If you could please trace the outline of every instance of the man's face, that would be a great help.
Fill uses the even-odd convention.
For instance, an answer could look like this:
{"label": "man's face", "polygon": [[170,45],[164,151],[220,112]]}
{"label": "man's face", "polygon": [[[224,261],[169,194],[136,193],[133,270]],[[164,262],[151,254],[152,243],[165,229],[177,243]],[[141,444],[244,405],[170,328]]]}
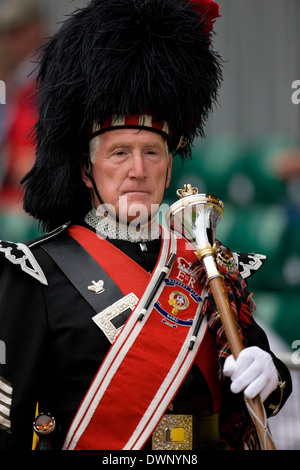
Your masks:
{"label": "man's face", "polygon": [[[161,204],[165,190],[168,186],[170,181],[172,164],[172,156],[169,154],[166,141],[161,135],[151,131],[132,129],[109,130],[97,137],[96,150],[93,155],[91,172],[103,203],[112,206],[117,218],[129,223],[137,217],[147,220],[151,217],[151,210]],[[99,205],[90,180],[84,176],[85,185],[92,190],[95,208]]]}

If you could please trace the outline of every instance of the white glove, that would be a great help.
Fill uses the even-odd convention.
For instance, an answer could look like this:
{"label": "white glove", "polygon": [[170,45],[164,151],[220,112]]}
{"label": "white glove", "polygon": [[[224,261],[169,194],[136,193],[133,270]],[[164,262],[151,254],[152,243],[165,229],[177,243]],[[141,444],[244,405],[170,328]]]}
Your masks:
{"label": "white glove", "polygon": [[271,392],[277,388],[278,382],[278,375],[272,358],[270,354],[255,346],[242,349],[236,361],[232,355],[227,358],[224,365],[223,374],[228,377],[231,377],[232,382],[231,387],[231,391],[234,393],[244,392],[245,397],[252,399],[260,394],[260,397],[263,403]]}

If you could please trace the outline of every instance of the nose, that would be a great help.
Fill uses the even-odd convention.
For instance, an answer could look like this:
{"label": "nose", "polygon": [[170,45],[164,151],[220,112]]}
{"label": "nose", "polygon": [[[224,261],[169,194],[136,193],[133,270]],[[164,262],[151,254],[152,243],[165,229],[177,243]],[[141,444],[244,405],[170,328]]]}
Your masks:
{"label": "nose", "polygon": [[132,154],[130,161],[129,177],[133,179],[145,179],[147,174],[146,170],[145,161],[143,155],[140,151],[137,151]]}

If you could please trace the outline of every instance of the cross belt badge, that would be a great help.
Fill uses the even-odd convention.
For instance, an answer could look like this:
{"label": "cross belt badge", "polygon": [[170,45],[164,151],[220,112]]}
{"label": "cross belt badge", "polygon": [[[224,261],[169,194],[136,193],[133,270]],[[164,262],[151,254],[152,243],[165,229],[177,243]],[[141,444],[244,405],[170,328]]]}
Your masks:
{"label": "cross belt badge", "polygon": [[88,286],[88,290],[95,292],[97,294],[99,294],[105,291],[104,287],[104,283],[103,280],[99,280],[98,282],[92,281],[92,285]]}

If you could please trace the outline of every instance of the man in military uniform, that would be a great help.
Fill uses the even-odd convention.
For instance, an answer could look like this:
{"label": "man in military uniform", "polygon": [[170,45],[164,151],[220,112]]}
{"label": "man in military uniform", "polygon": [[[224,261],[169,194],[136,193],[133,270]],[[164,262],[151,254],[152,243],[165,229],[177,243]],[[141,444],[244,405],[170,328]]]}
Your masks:
{"label": "man in military uniform", "polygon": [[[245,255],[230,255],[230,270],[222,257],[224,247],[218,243],[219,262],[245,348],[236,361],[232,357],[203,269],[184,239],[158,223],[157,211],[170,180],[173,156],[189,157],[194,136],[203,135],[203,124],[216,98],[221,79],[219,58],[211,49],[212,25],[219,12],[216,2],[179,0],[97,0],[72,16],[45,46],[41,60],[38,82],[39,115],[35,130],[37,152],[35,165],[23,181],[25,188],[24,209],[44,225],[47,235],[26,244],[0,242],[1,266],[0,316],[1,338],[6,344],[6,363],[0,367],[0,448],[5,449],[27,449],[31,447],[33,421],[38,403],[39,416],[34,427],[40,435],[38,447],[60,449],[177,449],[259,448],[261,444],[242,398],[260,395],[268,416],[280,411],[291,390],[290,373],[270,350],[266,336],[252,318],[252,304],[241,266],[246,266]],[[199,317],[202,321],[197,337],[192,334]]]}

